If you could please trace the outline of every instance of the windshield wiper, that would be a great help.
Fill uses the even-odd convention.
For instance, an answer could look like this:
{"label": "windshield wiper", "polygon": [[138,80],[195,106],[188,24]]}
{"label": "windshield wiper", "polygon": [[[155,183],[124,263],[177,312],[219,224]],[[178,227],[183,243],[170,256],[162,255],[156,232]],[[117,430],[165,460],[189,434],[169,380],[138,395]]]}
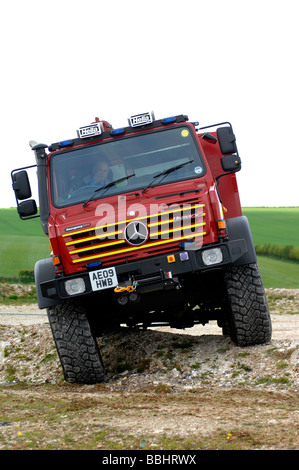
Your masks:
{"label": "windshield wiper", "polygon": [[131,175],[126,176],[113,181],[109,183],[108,183],[102,187],[96,189],[90,198],[84,202],[83,207],[84,207],[93,199],[97,192],[104,190],[107,190],[103,192],[105,192],[111,187],[117,184],[125,181],[129,179],[130,178],[135,176],[135,174],[131,174]]}
{"label": "windshield wiper", "polygon": [[149,188],[150,188],[155,181],[155,179],[161,176],[163,176],[163,177],[160,182],[161,183],[166,176],[172,172],[177,170],[180,169],[186,165],[190,164],[190,163],[194,162],[194,160],[190,160],[181,164],[179,164],[165,170],[154,176],[152,180],[144,190],[143,188],[142,194]]}

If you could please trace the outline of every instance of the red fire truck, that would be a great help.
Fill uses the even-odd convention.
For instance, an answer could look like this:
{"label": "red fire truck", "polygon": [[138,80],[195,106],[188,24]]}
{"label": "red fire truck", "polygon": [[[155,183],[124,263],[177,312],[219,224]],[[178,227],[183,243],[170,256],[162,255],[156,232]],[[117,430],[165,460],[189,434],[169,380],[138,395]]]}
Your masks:
{"label": "red fire truck", "polygon": [[115,129],[106,121],[95,120],[92,124],[79,128],[76,137],[48,145],[30,142],[35,158],[38,183],[39,206],[32,197],[27,167],[13,170],[11,174],[19,216],[23,219],[40,217],[42,228],[50,240],[51,256],[36,263],[34,271],[39,308],[46,310],[66,381],[79,383],[96,383],[105,380],[105,371],[96,338],[107,330],[121,326],[139,328],[169,325],[174,328],[186,328],[216,320],[220,328],[239,346],[267,343],[271,338],[271,321],[248,221],[242,214],[236,175],[242,167],[231,123],[226,122],[204,127],[182,115],[157,120],[151,112],[130,117],[125,127]]}

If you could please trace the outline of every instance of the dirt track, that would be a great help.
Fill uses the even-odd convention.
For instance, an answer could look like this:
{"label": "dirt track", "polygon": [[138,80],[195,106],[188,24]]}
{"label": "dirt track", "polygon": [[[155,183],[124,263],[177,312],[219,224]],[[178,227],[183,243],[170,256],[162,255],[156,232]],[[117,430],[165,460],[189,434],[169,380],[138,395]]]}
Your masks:
{"label": "dirt track", "polygon": [[[273,335],[270,344],[243,348],[236,347],[227,337],[223,337],[219,328],[213,324],[181,331],[168,329],[131,332],[127,330],[99,340],[104,362],[108,370],[107,383],[93,386],[64,384],[57,355],[53,353],[53,342],[46,316],[31,306],[31,312],[38,315],[10,315],[11,311],[24,311],[24,308],[8,308],[7,315],[0,315],[0,344],[2,348],[0,355],[0,396],[5,404],[0,411],[0,420],[11,424],[0,428],[0,449],[16,448],[101,449],[230,449],[299,449],[299,320],[297,298],[288,292],[283,301],[280,295],[271,306],[273,312],[289,312],[284,314],[272,313]],[[48,416],[49,410],[58,406],[54,418]],[[44,409],[38,412],[30,410],[38,404]],[[8,370],[14,370],[14,377],[8,380]],[[18,436],[18,431],[23,435],[39,436],[28,438]],[[61,411],[62,402],[67,409]]]}

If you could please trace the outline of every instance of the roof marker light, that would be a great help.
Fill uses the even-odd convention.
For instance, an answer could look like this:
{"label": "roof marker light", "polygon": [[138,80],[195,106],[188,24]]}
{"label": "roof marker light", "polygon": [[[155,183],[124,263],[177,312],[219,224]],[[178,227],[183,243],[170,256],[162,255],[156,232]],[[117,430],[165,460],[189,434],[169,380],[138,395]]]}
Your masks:
{"label": "roof marker light", "polygon": [[176,122],[176,117],[169,117],[162,120],[163,125],[164,124],[168,124]]}
{"label": "roof marker light", "polygon": [[72,140],[64,140],[66,141],[61,141],[59,144],[60,147],[65,147],[73,145],[74,141]]}
{"label": "roof marker light", "polygon": [[118,128],[120,129],[115,129],[111,131],[110,132],[110,133],[112,136],[116,136],[121,135],[125,133],[125,129],[123,128]]}

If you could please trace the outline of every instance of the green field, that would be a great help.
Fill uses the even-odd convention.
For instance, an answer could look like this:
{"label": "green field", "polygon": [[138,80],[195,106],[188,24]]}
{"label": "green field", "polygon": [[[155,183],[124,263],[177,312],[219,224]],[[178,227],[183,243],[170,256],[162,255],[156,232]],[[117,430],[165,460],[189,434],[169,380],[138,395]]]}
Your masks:
{"label": "green field", "polygon": [[48,239],[43,233],[39,218],[32,219],[24,221],[19,218],[16,209],[0,209],[0,278],[13,277],[18,277],[19,270],[33,270],[35,262],[39,259],[48,257],[50,252],[49,243]]}
{"label": "green field", "polygon": [[[284,246],[291,245],[295,247],[299,247],[299,207],[272,207],[270,208],[243,208],[243,214],[247,216],[249,221],[255,246],[256,245],[270,243],[274,245]],[[284,261],[264,256],[258,256],[258,262],[265,287],[295,288],[299,289],[299,263]]]}
{"label": "green field", "polygon": [[264,286],[267,288],[278,288],[295,289],[299,289],[299,263],[288,262],[275,259],[268,257],[258,256],[258,264],[262,275]]}
{"label": "green field", "polygon": [[269,243],[282,246],[291,245],[299,247],[299,207],[281,207],[277,208],[273,207],[269,208],[243,208],[243,214],[247,216],[249,221],[255,245]]}
{"label": "green field", "polygon": [[[16,209],[0,209],[0,278],[17,277],[20,270],[33,270],[36,261],[49,256],[50,249],[48,240],[42,231],[39,218],[23,221],[19,219]],[[289,245],[299,247],[299,207],[295,208],[244,208],[243,213],[248,217],[255,245],[267,243],[284,246]],[[299,288],[299,263],[283,261],[265,256],[258,256],[258,261],[266,289],[271,287],[290,288]]]}

